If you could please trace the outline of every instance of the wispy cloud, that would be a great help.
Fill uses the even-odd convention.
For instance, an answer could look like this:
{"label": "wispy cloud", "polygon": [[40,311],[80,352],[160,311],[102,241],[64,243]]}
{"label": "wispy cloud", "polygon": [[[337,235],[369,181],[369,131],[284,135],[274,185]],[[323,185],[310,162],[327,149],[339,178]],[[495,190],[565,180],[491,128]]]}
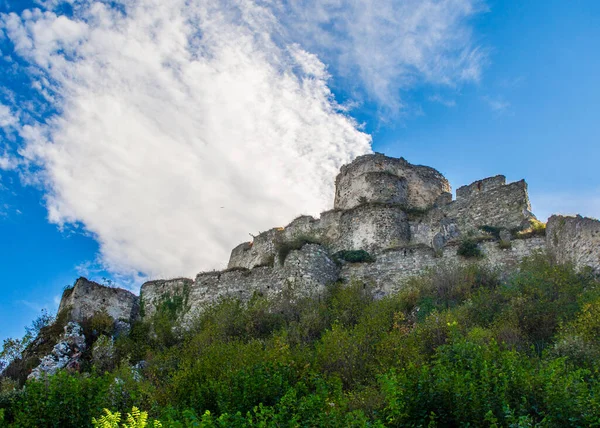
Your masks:
{"label": "wispy cloud", "polygon": [[25,117],[16,127],[23,144],[19,150],[22,175],[25,181],[41,183],[45,187],[49,220],[59,225],[81,224],[99,241],[101,264],[120,274],[159,276],[192,275],[202,269],[223,267],[232,247],[258,231],[286,223],[300,212],[316,213],[330,207],[337,168],[370,149],[370,139],[342,106],[337,105],[329,88],[331,71],[357,82],[370,97],[391,110],[402,105],[397,92],[423,82],[449,86],[478,79],[485,54],[472,41],[468,19],[483,9],[477,0],[359,1],[344,5],[337,1],[259,2],[236,0],[207,0],[202,2],[146,0],[107,2],[85,0],[72,2],[73,16],[60,16],[54,0],[38,1],[42,8],[0,16],[0,28],[14,47],[15,67],[31,80],[31,86],[55,114],[40,118],[42,107],[35,102],[11,105],[12,117]]}
{"label": "wispy cloud", "polygon": [[452,99],[449,99],[445,98],[438,94],[428,97],[429,101],[441,104],[447,107],[455,107],[456,105],[456,101]]}
{"label": "wispy cloud", "polygon": [[290,3],[283,18],[287,25],[308,48],[315,51],[333,65],[339,74],[345,75],[347,86],[358,81],[363,85],[370,97],[391,110],[396,110],[402,106],[400,91],[420,83],[453,86],[463,82],[479,81],[482,68],[487,63],[487,51],[473,40],[469,19],[486,10],[485,4],[478,0],[359,0],[351,2],[341,2],[337,0],[303,0]]}
{"label": "wispy cloud", "polygon": [[487,105],[494,113],[501,114],[509,112],[511,107],[511,103],[505,100],[501,97],[497,97],[483,96],[483,100]]}

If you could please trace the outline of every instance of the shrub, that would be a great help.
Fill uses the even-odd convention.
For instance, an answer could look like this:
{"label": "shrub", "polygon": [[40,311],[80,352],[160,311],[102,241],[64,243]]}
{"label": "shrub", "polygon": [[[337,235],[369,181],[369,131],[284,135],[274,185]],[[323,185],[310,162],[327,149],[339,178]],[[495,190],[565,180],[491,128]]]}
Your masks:
{"label": "shrub", "polygon": [[465,238],[460,243],[457,250],[457,255],[467,258],[483,258],[483,253],[479,247],[477,242],[473,239]]}
{"label": "shrub", "polygon": [[376,261],[374,257],[370,255],[367,251],[363,250],[343,250],[338,252],[333,255],[334,260],[342,260],[351,263],[371,263]]}
{"label": "shrub", "polygon": [[536,236],[546,236],[546,223],[544,223],[532,218],[529,221],[530,227],[524,230],[514,232],[516,238],[520,239],[524,239]]}

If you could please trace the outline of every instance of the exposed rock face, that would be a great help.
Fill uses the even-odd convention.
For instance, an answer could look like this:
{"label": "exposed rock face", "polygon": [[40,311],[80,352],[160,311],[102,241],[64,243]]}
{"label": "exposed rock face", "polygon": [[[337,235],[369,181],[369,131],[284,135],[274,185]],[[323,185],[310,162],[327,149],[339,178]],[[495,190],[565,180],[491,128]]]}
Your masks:
{"label": "exposed rock face", "polygon": [[65,291],[61,300],[59,308],[59,313],[65,310],[70,310],[69,320],[77,322],[81,322],[99,312],[105,312],[109,315],[116,321],[120,320],[129,323],[138,316],[139,306],[138,297],[126,290],[118,288],[107,287],[88,280],[85,278],[79,278],[72,289]]}
{"label": "exposed rock face", "polygon": [[555,256],[559,262],[569,262],[573,263],[578,267],[590,266],[597,274],[600,274],[600,221],[594,219],[578,216],[574,217],[553,215],[548,221],[547,226],[547,246]]}
{"label": "exposed rock face", "polygon": [[64,334],[55,346],[50,354],[43,357],[39,365],[29,374],[28,379],[39,379],[46,375],[53,375],[59,370],[64,368],[75,370],[79,370],[81,356],[86,347],[85,344],[85,337],[79,324],[74,322],[69,322],[64,328]]}

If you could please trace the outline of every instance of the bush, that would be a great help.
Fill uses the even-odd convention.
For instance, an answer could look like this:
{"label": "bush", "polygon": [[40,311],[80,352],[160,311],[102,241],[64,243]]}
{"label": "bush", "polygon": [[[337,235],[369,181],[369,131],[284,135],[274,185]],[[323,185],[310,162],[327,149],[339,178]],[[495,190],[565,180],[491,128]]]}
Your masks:
{"label": "bush", "polygon": [[375,262],[375,258],[368,253],[367,251],[363,250],[343,250],[338,252],[333,255],[334,260],[342,260],[351,263],[370,263]]}
{"label": "bush", "polygon": [[524,230],[514,232],[517,239],[524,239],[536,236],[546,236],[546,223],[541,222],[535,219],[530,219],[529,221],[530,227]]}
{"label": "bush", "polygon": [[123,363],[103,373],[91,366],[86,374],[59,373],[42,381],[29,381],[23,390],[5,382],[0,393],[0,413],[4,413],[3,426],[86,426],[105,409],[124,414],[134,407],[147,409],[147,420],[155,419],[170,427],[343,426],[367,427],[400,426],[597,426],[600,412],[600,283],[592,276],[538,255],[523,260],[517,271],[501,274],[474,264],[442,266],[404,284],[399,293],[375,300],[370,286],[359,282],[331,284],[324,295],[292,299],[285,293],[271,301],[257,295],[249,302],[227,299],[202,314],[194,325],[171,341],[151,332],[176,327],[166,309],[159,318],[133,324],[130,334],[115,340],[116,360]]}
{"label": "bush", "polygon": [[457,250],[457,255],[467,258],[483,258],[483,253],[479,247],[477,242],[472,239],[463,239],[460,243]]}

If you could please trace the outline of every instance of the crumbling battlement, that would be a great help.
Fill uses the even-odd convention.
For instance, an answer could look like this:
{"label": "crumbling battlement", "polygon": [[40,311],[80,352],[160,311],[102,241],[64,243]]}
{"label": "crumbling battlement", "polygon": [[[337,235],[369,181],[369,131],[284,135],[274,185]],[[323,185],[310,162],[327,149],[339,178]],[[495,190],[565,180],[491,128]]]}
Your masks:
{"label": "crumbling battlement", "polygon": [[411,164],[402,158],[391,158],[381,154],[372,154],[357,157],[352,163],[342,167],[340,172],[336,179],[336,187],[334,209],[349,209],[365,203],[383,203],[404,205],[408,209],[427,209],[433,206],[438,197],[444,193],[448,193],[452,190],[446,178],[433,168]]}
{"label": "crumbling battlement", "polygon": [[506,177],[503,175],[498,175],[496,176],[487,178],[480,180],[474,182],[469,185],[462,186],[456,190],[456,196],[457,200],[461,200],[468,199],[475,195],[486,192],[493,189],[506,185]]}
{"label": "crumbling battlement", "polygon": [[177,299],[181,304],[183,320],[189,321],[204,309],[224,297],[232,297],[247,301],[256,293],[262,296],[276,297],[286,290],[295,296],[305,296],[315,293],[322,293],[326,285],[337,280],[339,276],[339,268],[333,261],[326,250],[319,245],[307,244],[300,249],[290,251],[283,263],[276,263],[272,266],[262,266],[251,269],[235,268],[222,271],[199,273],[194,280],[182,279],[146,282],[141,289],[145,317],[152,316],[163,301]]}
{"label": "crumbling battlement", "polygon": [[530,219],[535,218],[531,212],[526,183],[522,181],[506,184],[506,179],[501,175],[477,181],[457,190],[457,199],[453,202],[448,181],[437,171],[432,168],[412,165],[403,159],[388,158],[382,155],[368,155],[359,157],[351,164],[342,168],[336,180],[336,197],[334,210],[323,212],[318,220],[308,215],[299,217],[283,228],[272,229],[257,236],[254,241],[241,244],[232,251],[228,268],[240,267],[251,268],[272,262],[279,245],[300,238],[307,237],[326,246],[333,253],[344,250],[364,250],[374,253],[397,247],[421,244],[432,248],[437,251],[448,243],[470,233],[476,232],[482,225],[512,231],[528,228]]}

